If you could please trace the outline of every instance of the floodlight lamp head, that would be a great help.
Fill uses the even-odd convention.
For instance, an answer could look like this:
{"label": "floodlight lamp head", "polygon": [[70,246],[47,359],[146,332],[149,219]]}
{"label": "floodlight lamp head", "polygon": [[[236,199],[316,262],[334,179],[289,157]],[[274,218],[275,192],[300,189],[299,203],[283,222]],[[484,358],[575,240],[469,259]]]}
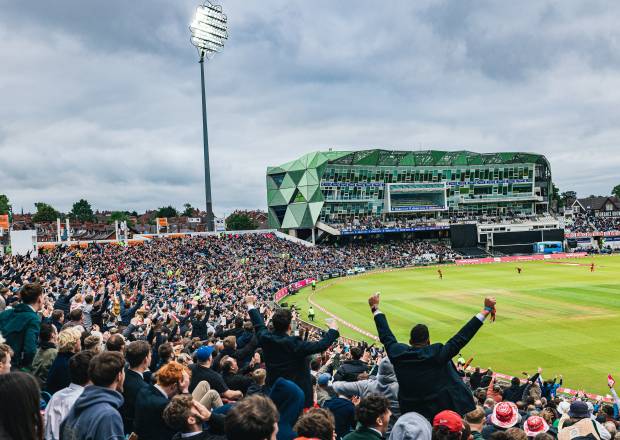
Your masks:
{"label": "floodlight lamp head", "polygon": [[197,48],[201,61],[205,58],[209,59],[216,53],[222,50],[228,37],[227,28],[227,17],[222,11],[222,7],[207,0],[201,5],[197,9],[193,20],[189,27],[191,35],[190,42]]}

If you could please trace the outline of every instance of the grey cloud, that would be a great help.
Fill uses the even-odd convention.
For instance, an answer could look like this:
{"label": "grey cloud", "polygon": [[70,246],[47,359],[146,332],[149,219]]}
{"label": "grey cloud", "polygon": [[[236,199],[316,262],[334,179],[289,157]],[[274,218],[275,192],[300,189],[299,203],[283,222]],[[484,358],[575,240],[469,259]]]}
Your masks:
{"label": "grey cloud", "polygon": [[[480,151],[536,151],[547,155],[561,189],[575,189],[584,194],[608,192],[617,181],[617,149],[620,89],[618,50],[620,7],[602,1],[583,2],[395,1],[379,5],[373,1],[315,2],[276,0],[261,2],[224,1],[230,24],[230,38],[223,53],[207,63],[207,84],[214,205],[220,214],[238,208],[265,208],[265,167],[290,160],[313,149],[370,147],[470,149]],[[45,200],[64,210],[74,201],[85,196],[99,209],[145,209],[172,203],[178,207],[187,201],[199,207],[204,204],[199,74],[195,50],[188,43],[187,24],[197,1],[113,1],[89,6],[74,0],[37,4],[0,0],[0,59],[4,60],[0,76],[0,156],[7,159],[0,169],[0,192],[6,192],[15,204],[31,210],[33,201]]]}

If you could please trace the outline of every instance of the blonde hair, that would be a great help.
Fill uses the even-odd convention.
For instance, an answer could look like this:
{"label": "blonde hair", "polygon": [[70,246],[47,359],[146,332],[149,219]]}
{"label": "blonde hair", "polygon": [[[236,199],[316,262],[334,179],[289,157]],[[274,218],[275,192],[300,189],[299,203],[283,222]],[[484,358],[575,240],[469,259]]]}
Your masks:
{"label": "blonde hair", "polygon": [[71,327],[61,331],[58,335],[58,348],[59,352],[71,352],[75,350],[77,344],[80,340],[81,336],[81,333],[79,329],[75,327]]}

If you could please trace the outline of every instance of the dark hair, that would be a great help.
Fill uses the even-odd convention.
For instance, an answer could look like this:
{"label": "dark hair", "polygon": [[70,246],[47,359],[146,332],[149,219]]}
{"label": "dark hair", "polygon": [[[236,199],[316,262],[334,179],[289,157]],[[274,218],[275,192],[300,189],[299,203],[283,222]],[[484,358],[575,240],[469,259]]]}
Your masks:
{"label": "dark hair", "polygon": [[39,337],[41,342],[48,342],[51,340],[55,330],[55,327],[52,325],[47,323],[43,323],[41,324],[40,325],[40,330]]}
{"label": "dark hair", "polygon": [[82,351],[72,356],[69,361],[69,374],[71,382],[79,385],[84,386],[88,382],[89,378],[89,368],[91,360],[94,358],[95,354],[91,351]]}
{"label": "dark hair", "polygon": [[[496,431],[490,435],[490,439],[493,440],[510,440],[510,438],[506,432],[504,431]],[[433,440],[435,440],[434,436],[433,435]]]}
{"label": "dark hair", "polygon": [[335,428],[335,422],[334,417],[331,412],[322,408],[312,408],[298,419],[293,429],[299,437],[316,438],[320,440],[332,440]]}
{"label": "dark hair", "polygon": [[124,368],[125,361],[123,355],[117,352],[103,352],[93,357],[89,365],[89,376],[94,385],[104,387],[110,386],[116,379],[118,375]]}
{"label": "dark hair", "polygon": [[224,356],[220,361],[220,365],[221,373],[224,374],[228,374],[231,370],[234,360],[235,359],[230,356]]}
{"label": "dark hair", "polygon": [[35,378],[28,374],[21,372],[12,372],[0,376],[0,395],[4,397],[0,401],[0,424],[9,438],[17,440],[43,440],[43,419],[40,410],[40,391],[39,386]]}
{"label": "dark hair", "polygon": [[170,360],[174,351],[174,348],[172,344],[168,342],[161,344],[158,349],[158,355],[161,361],[166,361]]}
{"label": "dark hair", "polygon": [[123,348],[125,345],[125,341],[122,335],[120,334],[112,334],[108,339],[106,343],[106,347],[107,351],[114,352],[122,352]]}
{"label": "dark hair", "polygon": [[89,294],[85,296],[85,300],[84,298],[86,304],[92,304],[94,300],[94,298],[92,294]]}
{"label": "dark hair", "polygon": [[390,403],[386,397],[374,394],[370,394],[362,399],[358,405],[355,412],[357,421],[365,427],[370,427],[375,426],[377,418],[383,415],[390,407]]}
{"label": "dark hair", "polygon": [[174,396],[165,408],[163,412],[163,418],[166,424],[175,431],[183,433],[187,432],[188,426],[187,420],[191,415],[191,411],[193,404],[193,397],[189,394],[182,394]]}
{"label": "dark hair", "polygon": [[35,303],[42,294],[42,286],[38,283],[26,283],[22,288],[20,292],[20,296],[23,303],[30,305]]}
{"label": "dark hair", "polygon": [[355,346],[357,347],[352,347],[350,351],[351,356],[354,360],[358,360],[362,357],[363,353],[363,349],[361,347]]}
{"label": "dark hair", "polygon": [[64,318],[64,311],[59,309],[54,309],[51,316],[53,320],[58,321],[60,321],[60,319]]}
{"label": "dark hair", "polygon": [[69,317],[70,321],[79,321],[82,319],[83,315],[82,309],[80,308],[76,308],[72,310],[71,310],[69,314]]}
{"label": "dark hair", "polygon": [[432,432],[432,440],[461,440],[462,434],[461,432],[452,432],[447,426],[440,425],[433,427]]}
{"label": "dark hair", "polygon": [[506,435],[507,435],[509,439],[516,440],[527,440],[528,438],[527,433],[526,435],[525,431],[520,428],[516,427],[513,427],[506,430]]}
{"label": "dark hair", "polygon": [[278,422],[279,416],[277,409],[273,402],[267,397],[259,395],[253,395],[243,399],[228,412],[225,419],[225,431],[227,440],[262,440],[270,438],[274,430],[274,424]]}
{"label": "dark hair", "polygon": [[275,311],[272,320],[273,326],[275,331],[280,332],[286,332],[291,324],[292,318],[292,314],[290,310],[286,309],[279,309]]}
{"label": "dark hair", "polygon": [[310,365],[311,370],[316,371],[317,371],[320,369],[321,365],[321,358],[317,356],[318,357],[315,357],[311,360]]}
{"label": "dark hair", "polygon": [[418,324],[413,327],[410,333],[410,344],[420,344],[424,343],[429,340],[429,332],[428,327],[424,324]]}
{"label": "dark hair", "polygon": [[234,321],[234,324],[235,328],[242,328],[244,323],[244,319],[240,317],[236,317]]}
{"label": "dark hair", "polygon": [[540,432],[542,433],[538,433],[534,438],[536,440],[555,440],[553,436],[545,432]]}
{"label": "dark hair", "polygon": [[461,433],[461,440],[468,440],[471,434],[471,428],[468,422],[464,420],[463,421],[463,429]]}
{"label": "dark hair", "polygon": [[139,366],[147,357],[151,350],[150,344],[146,341],[141,340],[137,340],[130,343],[127,347],[125,351],[125,355],[126,359],[129,364],[130,368],[134,368]]}
{"label": "dark hair", "polygon": [[520,385],[520,379],[516,376],[511,379],[511,385],[516,386]]}

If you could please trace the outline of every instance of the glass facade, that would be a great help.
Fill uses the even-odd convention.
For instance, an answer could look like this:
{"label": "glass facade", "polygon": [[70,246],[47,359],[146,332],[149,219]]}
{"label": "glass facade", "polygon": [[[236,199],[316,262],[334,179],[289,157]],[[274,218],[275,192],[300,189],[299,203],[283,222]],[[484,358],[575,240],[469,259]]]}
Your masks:
{"label": "glass facade", "polygon": [[446,218],[465,216],[529,215],[547,212],[551,194],[551,174],[548,161],[541,155],[522,153],[479,154],[470,152],[450,152],[434,151],[412,152],[377,150],[351,152],[312,153],[292,162],[268,169],[267,177],[268,205],[271,228],[312,228],[316,222],[333,223],[349,222],[353,219],[372,216],[395,218],[431,217]]}

